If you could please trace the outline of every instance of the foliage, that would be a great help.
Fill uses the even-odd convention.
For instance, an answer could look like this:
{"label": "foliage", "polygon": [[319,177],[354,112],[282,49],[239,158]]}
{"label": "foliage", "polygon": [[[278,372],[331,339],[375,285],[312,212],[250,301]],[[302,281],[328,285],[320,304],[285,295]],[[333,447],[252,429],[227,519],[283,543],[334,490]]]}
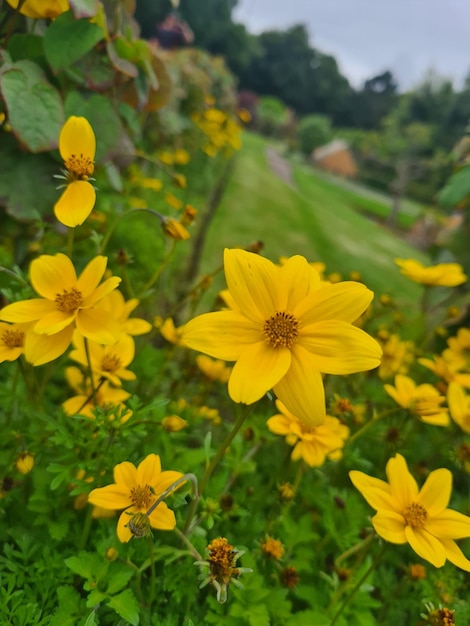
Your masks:
{"label": "foliage", "polygon": [[314,149],[326,144],[331,140],[333,133],[330,120],[327,116],[311,115],[303,118],[300,121],[298,129],[298,139],[300,148],[303,153],[308,156],[311,154]]}

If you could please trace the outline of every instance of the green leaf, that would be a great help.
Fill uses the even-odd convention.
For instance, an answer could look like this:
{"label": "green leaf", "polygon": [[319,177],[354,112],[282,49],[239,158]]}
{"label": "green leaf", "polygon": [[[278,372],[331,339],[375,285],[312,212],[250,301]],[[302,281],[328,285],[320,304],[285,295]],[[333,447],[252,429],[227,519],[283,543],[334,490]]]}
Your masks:
{"label": "green leaf", "polygon": [[79,594],[72,586],[62,586],[57,589],[57,593],[59,601],[59,608],[50,621],[49,626],[75,626],[77,623],[77,615],[80,615],[80,611],[81,599]]}
{"label": "green leaf", "polygon": [[78,556],[73,556],[65,559],[65,563],[73,572],[86,579],[94,579],[96,572],[102,565],[102,559],[98,554],[81,551]]}
{"label": "green leaf", "polygon": [[38,35],[19,33],[15,33],[10,39],[8,43],[8,50],[13,61],[18,61],[24,59],[37,62],[44,69],[43,64],[46,65],[46,61],[44,53],[43,41],[43,37]]}
{"label": "green leaf", "polygon": [[134,626],[137,626],[139,622],[139,613],[137,601],[133,593],[130,589],[127,589],[115,596],[109,601],[108,605],[116,611],[118,615],[129,622]]}
{"label": "green leaf", "polygon": [[12,131],[19,141],[27,147],[29,151],[35,153],[57,149],[59,133],[64,122],[64,115],[62,101],[59,93],[53,86],[48,83],[42,70],[37,64],[27,60],[21,60],[6,67],[0,77],[0,88],[7,107]]}
{"label": "green leaf", "polygon": [[134,572],[131,568],[127,567],[119,566],[116,563],[116,566],[121,568],[119,570],[111,573],[109,579],[108,585],[106,590],[108,594],[114,594],[123,589],[132,577]]}
{"label": "green leaf", "polygon": [[75,20],[71,11],[62,14],[53,21],[47,29],[44,38],[44,45],[46,57],[52,68],[56,72],[72,64],[83,56],[95,46],[104,36],[104,32],[99,26],[84,19]]}
{"label": "green leaf", "polygon": [[0,161],[3,165],[0,169],[0,206],[4,207],[7,213],[18,220],[34,220],[41,216],[52,214],[52,207],[59,197],[59,192],[55,189],[56,185],[53,176],[58,170],[47,154],[34,155],[19,151],[15,139],[3,132],[0,144]]}
{"label": "green leaf", "polygon": [[99,589],[93,589],[89,594],[86,603],[86,607],[91,608],[95,606],[100,604],[104,600],[107,598],[107,594],[98,590]]}
{"label": "green leaf", "polygon": [[98,11],[99,5],[98,0],[69,0],[70,7],[76,19],[94,17]]}
{"label": "green leaf", "polygon": [[439,194],[439,202],[441,206],[450,208],[458,204],[470,194],[470,165],[466,165],[461,169],[450,177],[445,186]]}
{"label": "green leaf", "polygon": [[96,612],[93,610],[89,615],[83,625],[84,626],[97,626],[95,625],[99,622],[96,621]]}

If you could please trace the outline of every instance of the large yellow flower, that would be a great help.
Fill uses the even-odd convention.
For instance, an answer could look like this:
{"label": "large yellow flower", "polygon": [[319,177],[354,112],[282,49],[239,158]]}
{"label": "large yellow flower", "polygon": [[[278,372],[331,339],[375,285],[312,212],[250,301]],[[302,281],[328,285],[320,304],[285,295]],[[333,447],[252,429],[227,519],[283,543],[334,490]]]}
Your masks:
{"label": "large yellow flower", "polygon": [[322,373],[347,374],[376,368],[380,364],[381,349],[378,343],[363,331],[352,325],[372,301],[373,293],[360,283],[346,282],[333,285],[321,285],[318,273],[300,256],[291,257],[282,268],[257,255],[241,250],[225,250],[225,271],[228,288],[237,308],[233,310],[204,314],[188,322],[183,330],[183,344],[219,359],[236,362],[228,383],[229,396],[236,402],[250,404],[260,399],[271,388],[289,410],[308,426],[315,426],[323,422],[326,416]]}
{"label": "large yellow flower", "polygon": [[100,285],[99,284],[106,270],[107,258],[102,256],[95,257],[85,268],[78,279],[72,261],[65,255],[60,253],[55,255],[43,255],[32,261],[30,268],[30,278],[33,288],[42,297],[13,303],[0,310],[0,320],[16,323],[35,323],[32,327],[33,332],[28,332],[25,339],[25,352],[27,359],[35,365],[45,363],[63,354],[70,344],[74,328],[77,327],[81,334],[89,339],[105,344],[114,344],[119,338],[120,330],[119,325],[109,314],[109,312],[99,306],[101,299],[108,293],[117,287],[121,279],[113,276]]}
{"label": "large yellow flower", "polygon": [[448,410],[440,406],[445,400],[445,396],[442,396],[436,388],[430,384],[425,384],[417,385],[411,378],[399,374],[395,376],[395,387],[388,384],[383,385],[385,390],[395,401],[400,406],[408,410],[417,415],[423,422],[434,425],[443,426],[447,426],[449,422]]}
{"label": "large yellow flower", "polygon": [[467,281],[467,276],[463,273],[463,269],[461,265],[457,263],[450,263],[442,264],[426,267],[419,261],[412,259],[395,259],[395,262],[400,268],[401,273],[413,281],[424,285],[433,286],[446,286],[451,287],[459,285]]}
{"label": "large yellow flower", "polygon": [[452,474],[448,469],[442,468],[431,472],[420,491],[409,471],[404,457],[399,454],[388,461],[386,468],[388,483],[355,470],[350,472],[350,479],[372,508],[376,509],[377,513],[372,519],[372,523],[377,533],[385,540],[397,544],[408,543],[417,554],[437,567],[442,567],[447,559],[466,571],[470,571],[470,562],[464,555],[453,539],[470,537],[470,518],[447,507],[450,499],[452,487]]}
{"label": "large yellow flower", "polygon": [[64,191],[54,207],[56,218],[63,224],[70,227],[74,227],[83,223],[90,214],[96,201],[96,192],[89,180],[94,171],[94,162],[96,147],[96,140],[92,127],[84,117],[71,116],[64,125],[61,131],[59,139],[59,151],[65,165],[65,178],[67,183]]}
{"label": "large yellow flower", "polygon": [[[131,462],[122,462],[114,467],[114,484],[92,490],[88,498],[90,503],[106,509],[118,510],[124,509],[120,516],[117,527],[117,534],[120,542],[128,542],[132,536],[131,530],[127,526],[133,515],[140,513],[145,514],[156,501],[160,495],[174,483],[184,475],[180,472],[174,471],[161,471],[161,465],[159,456],[155,454],[149,454],[136,468]],[[165,502],[161,502],[148,517],[151,526],[156,529],[167,530],[172,530],[176,524],[175,515],[167,506]]]}
{"label": "large yellow flower", "polygon": [[[27,17],[38,19],[53,19],[62,13],[69,10],[69,0],[26,0],[22,4],[19,12]],[[15,10],[19,4],[19,0],[6,0]]]}
{"label": "large yellow flower", "polygon": [[291,457],[294,461],[302,459],[311,467],[318,467],[324,464],[327,457],[333,460],[341,458],[341,451],[349,434],[349,428],[341,423],[339,419],[327,415],[324,423],[318,426],[310,428],[301,423],[278,399],[276,405],[280,413],[268,419],[267,426],[273,433],[285,436],[287,444],[294,446]]}

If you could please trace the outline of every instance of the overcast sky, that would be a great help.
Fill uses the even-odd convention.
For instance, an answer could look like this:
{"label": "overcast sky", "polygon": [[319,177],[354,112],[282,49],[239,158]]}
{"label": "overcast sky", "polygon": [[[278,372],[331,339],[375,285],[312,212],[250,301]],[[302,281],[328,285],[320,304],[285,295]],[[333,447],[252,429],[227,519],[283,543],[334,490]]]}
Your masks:
{"label": "overcast sky", "polygon": [[270,29],[284,29],[295,23],[306,23],[313,46],[336,57],[342,71],[354,86],[359,87],[364,80],[386,69],[392,70],[399,83],[400,89],[405,90],[421,82],[426,72],[432,68],[439,74],[453,79],[456,87],[461,88],[463,79],[470,70],[470,0],[239,0],[234,16],[235,20],[244,23],[250,32],[256,33]]}

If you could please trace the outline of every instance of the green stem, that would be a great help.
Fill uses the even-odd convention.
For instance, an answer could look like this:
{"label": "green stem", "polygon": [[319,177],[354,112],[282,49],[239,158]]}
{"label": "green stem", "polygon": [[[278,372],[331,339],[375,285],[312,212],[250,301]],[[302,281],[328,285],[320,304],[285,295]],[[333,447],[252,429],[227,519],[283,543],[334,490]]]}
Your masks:
{"label": "green stem", "polygon": [[93,507],[88,506],[86,514],[85,520],[79,542],[78,543],[78,550],[81,550],[85,548],[88,539],[89,533],[91,528],[92,520]]}
{"label": "green stem", "polygon": [[154,601],[155,589],[156,578],[155,561],[154,551],[153,538],[151,534],[148,538],[149,553],[150,563],[150,573],[151,571],[150,580],[150,585],[148,601],[148,606],[151,607]]}
{"label": "green stem", "polygon": [[97,398],[97,391],[95,387],[93,373],[89,348],[88,340],[85,336],[84,340],[84,344],[86,356],[89,372],[91,389],[91,393],[95,407],[99,406],[98,405]]}
{"label": "green stem", "polygon": [[67,254],[70,259],[72,259],[73,250],[74,244],[74,238],[75,228],[71,226],[68,230],[67,247]]}
{"label": "green stem", "polygon": [[170,250],[164,258],[160,265],[152,276],[143,288],[139,299],[141,299],[144,294],[149,290],[158,279],[161,273],[167,264],[171,257],[176,247],[177,240],[172,240],[172,244]]}
{"label": "green stem", "polygon": [[360,551],[368,546],[375,537],[375,534],[371,533],[371,534],[367,536],[364,540],[353,546],[341,554],[335,561],[335,567],[339,567],[341,562]]}
{"label": "green stem", "polygon": [[126,560],[125,563],[134,570],[136,577],[136,592],[137,598],[140,604],[144,606],[144,600],[142,592],[141,583],[142,575],[140,570],[131,560]]}
{"label": "green stem", "polygon": [[137,212],[144,212],[149,213],[157,217],[161,223],[162,217],[158,212],[151,209],[141,208],[134,208],[118,216],[114,222],[110,227],[106,233],[101,243],[100,249],[100,253],[103,254],[106,247],[115,229],[118,224],[123,218],[127,216],[132,215]]}
{"label": "green stem", "polygon": [[185,545],[186,545],[194,558],[199,561],[203,561],[204,559],[185,534],[176,527],[175,526],[174,531]]}
{"label": "green stem", "polygon": [[[248,410],[243,407],[231,431],[224,440],[209,464],[206,469],[199,486],[199,495],[201,494],[215,469],[224,455],[227,449],[242,426],[248,414]],[[193,498],[191,504],[183,531],[187,535],[197,506],[197,500]]]}
{"label": "green stem", "polygon": [[374,570],[377,566],[381,559],[383,554],[387,548],[387,544],[384,543],[382,547],[369,567],[357,582],[348,596],[343,602],[336,614],[334,616],[329,626],[335,626],[337,623],[340,617],[357,592],[369,576]]}
{"label": "green stem", "polygon": [[392,409],[390,409],[372,417],[372,418],[346,441],[346,445],[349,445],[360,437],[374,424],[384,417],[400,410],[401,410],[401,407],[395,407]]}

